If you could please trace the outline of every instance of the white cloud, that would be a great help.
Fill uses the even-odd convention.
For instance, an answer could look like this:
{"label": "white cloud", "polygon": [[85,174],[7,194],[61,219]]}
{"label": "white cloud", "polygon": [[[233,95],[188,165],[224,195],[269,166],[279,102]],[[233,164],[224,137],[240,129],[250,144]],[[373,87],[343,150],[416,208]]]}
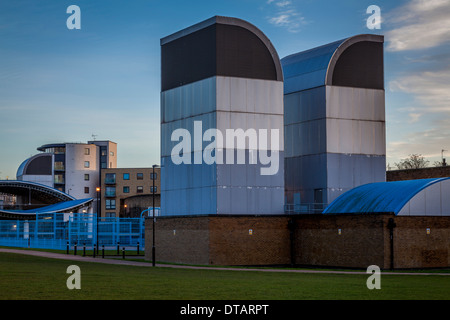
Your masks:
{"label": "white cloud", "polygon": [[440,151],[443,149],[450,149],[450,110],[450,92],[449,88],[450,80],[450,67],[435,71],[424,71],[405,75],[389,83],[389,88],[392,93],[398,92],[410,94],[414,99],[410,106],[397,109],[399,117],[403,119],[401,123],[397,123],[392,129],[397,131],[400,135],[389,137],[391,138],[387,145],[387,152],[388,158],[398,160],[402,158],[406,158],[409,154],[417,153],[421,154],[430,161],[431,165],[435,160],[440,160]]}
{"label": "white cloud", "polygon": [[431,48],[445,43],[450,42],[450,0],[411,0],[409,3],[385,15],[386,21],[395,28],[386,33],[386,39],[388,43],[387,50],[392,51],[398,51],[422,49]]}
{"label": "white cloud", "polygon": [[272,7],[270,8],[275,8],[275,12],[272,16],[267,19],[272,24],[278,27],[284,27],[290,32],[294,33],[299,32],[301,28],[306,22],[305,18],[298,12],[292,1],[288,0],[268,0],[267,3]]}
{"label": "white cloud", "polygon": [[450,116],[450,92],[449,88],[450,82],[450,68],[447,67],[440,70],[434,71],[424,71],[404,76],[390,82],[389,87],[392,92],[402,92],[412,94],[419,104],[418,108],[422,108],[421,112],[428,113],[444,112],[448,116]]}

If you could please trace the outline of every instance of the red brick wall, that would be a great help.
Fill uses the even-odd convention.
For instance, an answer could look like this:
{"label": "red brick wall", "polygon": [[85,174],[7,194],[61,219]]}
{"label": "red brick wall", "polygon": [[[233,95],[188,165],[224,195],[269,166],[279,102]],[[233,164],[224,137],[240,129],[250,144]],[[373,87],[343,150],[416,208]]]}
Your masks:
{"label": "red brick wall", "polygon": [[303,215],[295,219],[296,223],[295,242],[295,264],[302,265],[366,268],[370,265],[378,265],[381,269],[386,267],[385,253],[387,217],[376,215],[338,215],[334,216],[314,215]]}
{"label": "red brick wall", "polygon": [[[391,214],[373,214],[371,215],[329,215],[267,216],[255,217],[251,216],[175,217],[158,218],[156,224],[156,261],[210,265],[290,265],[291,259],[298,265],[362,268],[366,268],[370,265],[377,265],[383,269],[389,269],[391,260],[390,237],[387,226],[389,219],[393,218],[397,226],[394,230],[394,268],[415,268],[450,267],[450,217],[425,217],[395,216]],[[147,260],[151,260],[152,238],[152,219],[147,219],[146,224],[146,239],[145,254]],[[291,218],[294,222],[295,229],[292,244],[288,224]],[[425,231],[430,228],[430,235]]]}
{"label": "red brick wall", "polygon": [[450,165],[445,167],[434,167],[417,169],[399,170],[386,171],[386,180],[389,181],[410,180],[421,179],[433,178],[450,177]]}
{"label": "red brick wall", "polygon": [[[394,230],[394,268],[417,268],[446,267],[450,266],[450,217],[426,217],[399,216],[395,217],[396,228]],[[427,235],[427,228],[431,230]]]}

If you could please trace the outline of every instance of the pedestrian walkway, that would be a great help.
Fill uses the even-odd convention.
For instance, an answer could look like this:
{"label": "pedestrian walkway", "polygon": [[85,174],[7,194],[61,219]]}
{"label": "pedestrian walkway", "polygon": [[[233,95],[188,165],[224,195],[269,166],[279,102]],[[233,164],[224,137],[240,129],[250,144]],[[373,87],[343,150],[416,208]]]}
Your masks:
{"label": "pedestrian walkway", "polygon": [[[48,258],[74,261],[100,263],[118,265],[122,265],[142,267],[152,267],[152,262],[147,262],[131,261],[126,259],[120,260],[116,258],[113,259],[97,257],[97,258],[63,254],[49,252],[26,250],[0,248],[0,253],[11,253],[28,255]],[[305,273],[328,274],[342,274],[367,275],[367,272],[363,271],[346,271],[324,270],[297,269],[269,268],[248,268],[226,267],[216,267],[180,265],[162,264],[155,264],[155,267],[194,269],[212,270],[231,271],[248,271],[271,272]],[[403,275],[426,276],[450,276],[450,273],[399,272],[382,272],[383,275]]]}

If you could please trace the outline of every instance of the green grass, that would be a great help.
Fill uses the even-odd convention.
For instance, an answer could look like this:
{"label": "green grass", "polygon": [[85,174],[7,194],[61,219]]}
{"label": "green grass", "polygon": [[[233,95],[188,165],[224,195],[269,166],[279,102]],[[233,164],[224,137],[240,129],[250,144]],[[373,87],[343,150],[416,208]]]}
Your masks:
{"label": "green grass", "polygon": [[[32,299],[95,300],[102,299],[201,300],[255,300],[340,299],[381,299],[385,300],[396,299],[423,299],[450,299],[450,276],[433,276],[381,275],[381,290],[369,290],[366,286],[367,275],[309,274],[242,271],[201,270],[123,266],[52,259],[0,252],[0,299]],[[77,264],[81,270],[81,290],[69,290],[66,285],[66,280],[70,275],[66,273],[67,266]]]}

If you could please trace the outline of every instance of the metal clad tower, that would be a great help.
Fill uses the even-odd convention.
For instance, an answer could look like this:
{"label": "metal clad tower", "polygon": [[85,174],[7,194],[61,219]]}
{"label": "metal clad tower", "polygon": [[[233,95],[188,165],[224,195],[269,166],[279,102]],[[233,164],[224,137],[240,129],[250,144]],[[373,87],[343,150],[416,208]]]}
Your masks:
{"label": "metal clad tower", "polygon": [[[283,81],[281,64],[276,51],[271,43],[261,31],[246,21],[234,18],[216,16],[161,39],[161,215],[257,214],[273,214],[283,213],[284,193]],[[260,129],[266,129],[268,133],[268,150],[277,151],[278,169],[275,174],[261,176],[261,169],[269,166],[258,158],[261,138],[256,145],[248,135],[244,146],[235,141],[231,146],[226,138],[226,129],[241,130],[247,134],[251,128],[258,134]],[[207,129],[215,129],[223,134],[223,145],[218,143],[220,137],[206,137]],[[278,147],[270,143],[270,132],[274,129],[279,129]],[[211,153],[215,158],[214,164],[204,159],[213,143],[215,151]],[[192,150],[178,148],[180,143],[188,141]],[[182,136],[176,135],[178,129],[187,129],[189,134]],[[172,156],[181,156],[186,161],[175,163]],[[245,163],[238,161],[238,154],[245,154]]]}
{"label": "metal clad tower", "polygon": [[377,35],[359,35],[285,57],[282,62],[284,76],[285,144],[285,181],[287,202],[294,205],[300,211],[314,208],[321,212],[325,204],[330,203],[341,194],[362,184],[385,181],[385,156],[386,152],[385,133],[385,110],[383,49],[384,37]]}

